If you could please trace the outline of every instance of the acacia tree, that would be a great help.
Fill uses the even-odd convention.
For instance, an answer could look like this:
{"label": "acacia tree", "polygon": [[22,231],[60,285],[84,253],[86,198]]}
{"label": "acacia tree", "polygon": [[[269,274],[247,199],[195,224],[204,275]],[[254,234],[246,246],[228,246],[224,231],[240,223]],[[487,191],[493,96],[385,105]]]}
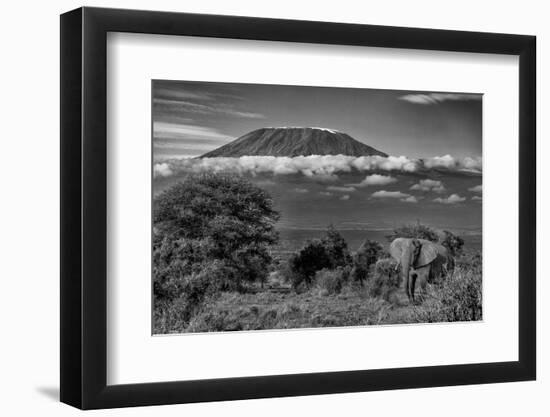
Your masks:
{"label": "acacia tree", "polygon": [[335,229],[333,225],[330,225],[327,230],[326,235],[321,239],[322,244],[325,248],[330,263],[329,266],[332,270],[338,267],[344,267],[350,264],[352,260],[349,252],[347,243],[341,234]]}
{"label": "acacia tree", "polygon": [[293,279],[292,283],[294,288],[298,287],[304,281],[309,287],[317,271],[331,267],[331,260],[324,245],[322,240],[316,239],[312,240],[308,241],[300,251],[292,255],[289,261],[290,268],[293,273]]}
{"label": "acacia tree", "polygon": [[391,242],[395,239],[400,237],[407,238],[415,238],[428,240],[434,242],[439,242],[439,236],[437,232],[428,226],[418,223],[414,224],[410,224],[404,225],[393,230],[391,234],[387,236],[388,241]]}
{"label": "acacia tree", "polygon": [[[218,174],[190,175],[155,198],[153,209],[154,233],[153,245],[154,289],[155,297],[173,299],[186,293],[194,277],[200,277],[200,285],[206,293],[213,289],[241,289],[243,281],[264,280],[271,260],[268,250],[269,246],[278,240],[274,225],[280,215],[273,209],[273,202],[269,194],[242,177]],[[203,273],[207,268],[208,276]]]}
{"label": "acacia tree", "polygon": [[292,256],[289,261],[289,265],[293,275],[293,286],[297,287],[303,282],[310,285],[315,276],[316,272],[323,269],[334,270],[340,268],[344,269],[353,262],[349,252],[347,243],[341,234],[331,225],[327,229],[326,235],[319,239],[314,239],[307,241],[303,248]]}

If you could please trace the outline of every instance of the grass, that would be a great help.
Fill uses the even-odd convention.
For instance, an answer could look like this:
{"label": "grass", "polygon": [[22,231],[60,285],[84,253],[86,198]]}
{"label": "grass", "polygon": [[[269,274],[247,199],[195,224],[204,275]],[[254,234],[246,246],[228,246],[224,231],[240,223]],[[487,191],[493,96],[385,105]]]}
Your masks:
{"label": "grass", "polygon": [[274,293],[267,291],[254,294],[224,293],[206,303],[199,313],[190,322],[185,332],[194,332],[276,329],[329,327],[380,324],[385,315],[385,311],[392,307],[384,301],[367,297],[366,292],[353,290],[347,287],[338,294],[325,295],[325,290],[314,289],[300,294],[292,292],[286,294]]}

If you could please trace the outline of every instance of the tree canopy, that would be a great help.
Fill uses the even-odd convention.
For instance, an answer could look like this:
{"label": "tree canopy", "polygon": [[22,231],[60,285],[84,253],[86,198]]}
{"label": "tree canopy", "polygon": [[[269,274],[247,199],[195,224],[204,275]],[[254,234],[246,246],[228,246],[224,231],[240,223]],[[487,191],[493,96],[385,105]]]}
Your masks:
{"label": "tree canopy", "polygon": [[[270,261],[268,246],[276,242],[278,238],[274,225],[279,216],[268,193],[239,176],[208,174],[189,176],[156,197],[153,206],[154,233],[153,238],[154,264],[154,296],[161,298],[175,298],[185,293],[194,278],[200,279],[201,286],[219,289],[240,289],[242,282],[265,279]],[[205,278],[204,270],[209,272]]]}
{"label": "tree canopy", "polygon": [[407,238],[412,238],[425,239],[434,242],[439,242],[439,236],[436,231],[428,226],[418,223],[414,224],[408,224],[394,229],[391,234],[387,238],[390,243],[395,239],[400,237]]}

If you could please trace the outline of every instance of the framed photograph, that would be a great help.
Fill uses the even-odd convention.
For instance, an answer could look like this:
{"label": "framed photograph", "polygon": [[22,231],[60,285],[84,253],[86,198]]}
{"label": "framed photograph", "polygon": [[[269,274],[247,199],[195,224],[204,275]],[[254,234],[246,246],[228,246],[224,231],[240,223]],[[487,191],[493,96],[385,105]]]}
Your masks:
{"label": "framed photograph", "polygon": [[535,37],[528,36],[241,17],[90,8],[81,8],[61,15],[61,401],[85,409],[534,380],[536,375]]}

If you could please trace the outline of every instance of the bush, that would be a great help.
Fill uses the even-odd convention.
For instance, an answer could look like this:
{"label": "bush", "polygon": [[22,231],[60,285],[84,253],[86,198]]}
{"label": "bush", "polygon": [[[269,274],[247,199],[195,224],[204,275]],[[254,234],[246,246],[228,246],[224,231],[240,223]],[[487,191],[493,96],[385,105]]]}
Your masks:
{"label": "bush", "polygon": [[389,302],[391,295],[399,289],[400,281],[399,273],[396,269],[398,264],[392,259],[388,258],[377,260],[374,270],[373,279],[369,281],[368,290],[370,297],[380,297]]}
{"label": "bush", "polygon": [[469,269],[481,275],[482,273],[482,256],[481,251],[463,251],[460,256],[456,258],[456,265],[465,269]]}
{"label": "bush", "polygon": [[383,250],[383,248],[381,244],[375,241],[366,239],[362,244],[353,257],[353,265],[352,276],[353,280],[358,282],[363,286],[363,281],[367,279],[371,266],[375,264]]}
{"label": "bush", "polygon": [[304,246],[299,252],[292,255],[289,260],[290,279],[295,290],[303,283],[310,285],[317,271],[324,269],[328,269],[333,270],[339,268],[343,268],[348,278],[350,271],[350,266],[352,262],[346,241],[336,229],[331,225],[322,239],[316,239],[308,240]]}
{"label": "bush", "polygon": [[157,297],[154,304],[155,332],[163,333],[181,330],[200,308],[205,300],[217,294],[224,285],[224,282],[230,281],[232,272],[223,262],[215,261],[205,266],[200,272],[194,272],[187,275],[172,277],[166,281],[162,287],[163,291],[169,293],[171,297]]}
{"label": "bush", "polygon": [[348,248],[347,243],[341,234],[331,225],[327,228],[326,236],[321,239],[322,244],[324,247],[329,260],[330,268],[334,269],[338,267],[343,267],[350,264],[352,260]]}
{"label": "bush", "polygon": [[341,292],[342,288],[346,281],[345,271],[343,268],[339,268],[335,270],[324,269],[316,273],[315,278],[315,282],[318,288],[319,288],[327,295],[339,294]]}
{"label": "bush", "polygon": [[292,272],[292,284],[295,289],[301,284],[304,283],[308,286],[310,285],[316,272],[325,268],[330,268],[331,264],[331,261],[324,245],[322,241],[318,239],[314,239],[307,242],[305,246],[296,254],[293,254],[289,260],[290,268]]}
{"label": "bush", "polygon": [[449,252],[452,256],[456,256],[460,254],[462,250],[464,244],[464,240],[451,232],[444,230],[440,239],[440,243],[449,250]]}
{"label": "bush", "polygon": [[458,267],[450,277],[448,277],[444,284],[440,286],[432,287],[429,294],[432,299],[427,305],[416,310],[416,321],[423,322],[443,322],[466,321],[482,320],[482,278],[479,272],[469,268]]}
{"label": "bush", "polygon": [[221,289],[228,288],[235,282],[232,278],[236,270],[223,261],[214,259],[210,262],[207,262],[209,258],[209,243],[202,240],[179,239],[175,240],[164,238],[153,251],[153,290],[156,301],[169,301],[180,297],[185,290],[186,282],[190,277],[206,270],[211,271],[211,278],[216,280],[216,285]]}
{"label": "bush", "polygon": [[401,237],[406,238],[415,238],[428,240],[434,242],[439,242],[439,236],[437,232],[428,226],[418,223],[416,224],[412,224],[404,225],[400,227],[393,230],[392,234],[387,236],[388,241],[391,242],[397,238]]}

